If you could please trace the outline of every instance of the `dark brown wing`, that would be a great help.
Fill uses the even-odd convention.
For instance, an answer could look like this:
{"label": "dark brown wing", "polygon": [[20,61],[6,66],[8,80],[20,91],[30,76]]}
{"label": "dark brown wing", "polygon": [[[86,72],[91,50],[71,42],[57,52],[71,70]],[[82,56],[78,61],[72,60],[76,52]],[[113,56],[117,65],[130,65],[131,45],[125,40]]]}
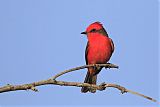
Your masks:
{"label": "dark brown wing", "polygon": [[86,66],[88,63],[88,59],[87,58],[88,52],[89,42],[87,42],[87,45],[85,50],[85,54]]}
{"label": "dark brown wing", "polygon": [[114,44],[111,38],[109,38],[110,42],[111,42],[112,52],[113,53],[115,48],[114,45]]}

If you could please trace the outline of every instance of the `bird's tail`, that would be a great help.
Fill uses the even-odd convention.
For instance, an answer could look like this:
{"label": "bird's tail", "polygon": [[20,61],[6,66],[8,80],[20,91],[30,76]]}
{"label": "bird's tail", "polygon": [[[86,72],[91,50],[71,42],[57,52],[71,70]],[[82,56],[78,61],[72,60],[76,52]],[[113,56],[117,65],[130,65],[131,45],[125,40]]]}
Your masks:
{"label": "bird's tail", "polygon": [[[95,84],[96,84],[97,79],[97,75],[93,75],[89,73],[91,72],[87,72],[84,83]],[[89,92],[94,93],[96,92],[96,89],[88,87],[82,87],[81,90],[82,93],[85,93],[89,91]]]}

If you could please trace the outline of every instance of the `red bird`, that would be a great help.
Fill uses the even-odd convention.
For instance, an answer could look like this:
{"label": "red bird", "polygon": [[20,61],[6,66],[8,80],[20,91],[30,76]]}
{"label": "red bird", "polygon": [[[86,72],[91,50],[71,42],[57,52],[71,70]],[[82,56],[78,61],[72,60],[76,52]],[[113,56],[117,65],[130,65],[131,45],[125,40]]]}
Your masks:
{"label": "red bird", "polygon": [[[88,26],[88,27],[85,32],[80,33],[82,34],[86,34],[88,39],[88,42],[86,47],[85,56],[86,64],[104,64],[108,62],[114,50],[114,45],[111,38],[109,38],[107,33],[100,22],[95,22]],[[97,74],[101,71],[102,67],[91,67],[93,68],[88,68],[88,71],[86,76],[85,79],[84,83],[95,84],[96,84],[97,78]],[[90,92],[95,93],[96,91],[95,89],[88,87],[82,87],[81,92],[85,93],[89,91]]]}

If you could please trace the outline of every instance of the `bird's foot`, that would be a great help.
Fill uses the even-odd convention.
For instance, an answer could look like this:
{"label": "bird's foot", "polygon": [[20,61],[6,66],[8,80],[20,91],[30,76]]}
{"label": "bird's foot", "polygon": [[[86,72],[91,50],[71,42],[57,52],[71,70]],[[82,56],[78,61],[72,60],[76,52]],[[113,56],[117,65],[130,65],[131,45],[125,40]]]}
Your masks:
{"label": "bird's foot", "polygon": [[99,65],[95,64],[93,64],[93,69],[96,70],[100,67]]}

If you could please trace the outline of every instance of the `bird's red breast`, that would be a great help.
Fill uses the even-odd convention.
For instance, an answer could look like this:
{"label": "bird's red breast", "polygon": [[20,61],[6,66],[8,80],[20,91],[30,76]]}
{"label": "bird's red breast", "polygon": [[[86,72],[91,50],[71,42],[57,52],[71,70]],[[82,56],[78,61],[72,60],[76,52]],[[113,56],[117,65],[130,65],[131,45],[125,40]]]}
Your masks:
{"label": "bird's red breast", "polygon": [[107,63],[109,60],[112,54],[112,44],[110,38],[108,38],[108,37],[101,34],[92,34],[88,35],[88,52],[87,56],[88,64],[98,64]]}

